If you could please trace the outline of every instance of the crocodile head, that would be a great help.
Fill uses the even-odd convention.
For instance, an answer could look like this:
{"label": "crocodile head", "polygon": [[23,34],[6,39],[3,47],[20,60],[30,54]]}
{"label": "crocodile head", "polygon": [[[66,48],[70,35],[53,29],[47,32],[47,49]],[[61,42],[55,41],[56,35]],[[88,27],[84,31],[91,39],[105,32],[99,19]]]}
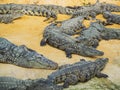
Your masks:
{"label": "crocodile head", "polygon": [[101,71],[105,68],[105,66],[109,60],[107,59],[109,58],[99,58],[94,62],[97,64],[97,68]]}
{"label": "crocodile head", "polygon": [[34,55],[29,61],[30,62],[28,62],[30,67],[35,68],[49,69],[53,69],[53,70],[58,68],[58,64],[50,60],[42,55],[38,54]]}

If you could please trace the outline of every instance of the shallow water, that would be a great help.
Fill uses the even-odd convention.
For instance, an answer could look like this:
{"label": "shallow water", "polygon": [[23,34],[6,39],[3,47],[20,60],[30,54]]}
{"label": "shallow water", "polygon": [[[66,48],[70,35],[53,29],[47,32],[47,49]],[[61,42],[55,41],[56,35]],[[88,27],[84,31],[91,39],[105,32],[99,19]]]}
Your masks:
{"label": "shallow water", "polygon": [[[17,45],[23,45],[23,44],[32,49],[35,50],[41,54],[42,54],[48,58],[56,62],[60,65],[77,62],[78,61],[82,58],[89,60],[92,60],[96,58],[93,58],[84,57],[77,55],[72,55],[72,59],[70,59],[66,58],[65,53],[62,51],[52,47],[48,45],[44,47],[40,47],[39,43],[42,38],[44,28],[48,25],[48,23],[42,21],[46,18],[42,17],[32,16],[26,16],[26,15],[21,18],[14,21],[10,24],[0,24],[0,37],[2,37],[6,38],[10,41]],[[104,40],[100,42],[100,46],[96,49],[103,51],[104,51],[105,55],[101,57],[105,57],[109,58],[109,62],[103,72],[107,73],[109,75],[109,79],[118,84],[119,82],[120,84],[120,66],[116,63],[115,62],[120,60],[120,41],[118,40],[114,40],[104,41]],[[35,78],[39,78],[43,77],[46,78],[48,74],[49,74],[54,71],[52,70],[36,69],[32,69],[22,68],[14,65],[6,64],[2,64],[1,62],[0,67],[0,76],[12,76],[18,78],[25,79],[30,78],[34,79]],[[73,6],[76,5],[81,5],[84,0],[73,0],[75,1],[69,0],[0,0],[0,3],[24,3],[31,4],[29,3],[44,4],[53,4],[66,6],[69,5]],[[117,4],[120,5],[120,1],[118,0],[101,0],[101,2],[105,1],[111,3]],[[58,20],[64,20],[69,18],[69,16],[63,15],[59,15],[58,18]],[[120,28],[120,25],[113,25],[111,26],[108,27],[116,28]],[[92,0],[85,0],[87,3],[91,1]],[[89,25],[88,21],[84,23],[87,25]],[[99,15],[98,18],[102,19],[101,15]],[[91,2],[93,3],[96,1],[94,0]],[[119,12],[118,14],[120,14]]]}

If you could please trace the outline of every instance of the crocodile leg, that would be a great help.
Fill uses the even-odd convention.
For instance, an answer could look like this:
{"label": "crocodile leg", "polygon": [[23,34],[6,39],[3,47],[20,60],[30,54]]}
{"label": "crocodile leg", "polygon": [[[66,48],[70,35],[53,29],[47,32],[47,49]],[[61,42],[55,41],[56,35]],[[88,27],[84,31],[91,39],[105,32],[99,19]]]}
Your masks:
{"label": "crocodile leg", "polygon": [[113,23],[112,23],[110,18],[108,19],[107,20],[107,25],[113,25]]}
{"label": "crocodile leg", "polygon": [[43,38],[40,43],[40,46],[45,46],[46,44],[47,39],[45,38]]}
{"label": "crocodile leg", "polygon": [[66,79],[63,86],[64,88],[68,88],[70,86],[68,85],[73,85],[77,84],[78,80],[77,76],[73,74],[68,77]]}
{"label": "crocodile leg", "polygon": [[96,76],[98,78],[107,78],[109,76],[107,74],[101,73],[97,73]]}
{"label": "crocodile leg", "polygon": [[66,57],[71,58],[72,58],[72,54],[70,50],[66,49],[65,51]]}

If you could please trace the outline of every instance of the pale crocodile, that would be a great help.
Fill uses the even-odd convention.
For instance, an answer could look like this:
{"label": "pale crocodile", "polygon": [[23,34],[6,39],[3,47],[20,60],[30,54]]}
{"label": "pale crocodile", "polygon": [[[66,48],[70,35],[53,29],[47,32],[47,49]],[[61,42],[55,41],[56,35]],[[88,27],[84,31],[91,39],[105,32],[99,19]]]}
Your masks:
{"label": "pale crocodile", "polygon": [[0,62],[3,63],[13,64],[19,66],[29,68],[36,68],[51,69],[56,69],[58,66],[58,64],[48,59],[41,54],[39,54],[35,51],[29,48],[28,48],[24,45],[17,46],[12,43],[6,39],[4,38],[0,38]]}

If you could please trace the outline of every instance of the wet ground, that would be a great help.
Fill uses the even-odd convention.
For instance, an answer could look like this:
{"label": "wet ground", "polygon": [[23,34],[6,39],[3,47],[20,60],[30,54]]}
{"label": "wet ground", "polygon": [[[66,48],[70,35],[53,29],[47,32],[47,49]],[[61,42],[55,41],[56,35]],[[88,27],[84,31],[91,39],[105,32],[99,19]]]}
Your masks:
{"label": "wet ground", "polygon": [[[78,61],[83,58],[89,60],[93,60],[97,58],[99,57],[93,58],[84,57],[77,55],[72,55],[72,58],[70,59],[66,58],[65,53],[62,51],[52,47],[48,45],[44,47],[40,47],[39,43],[42,38],[43,33],[44,29],[48,24],[47,22],[43,22],[43,20],[46,18],[42,17],[32,16],[26,16],[26,15],[21,18],[14,21],[10,24],[0,24],[0,37],[2,37],[6,38],[10,41],[17,45],[23,45],[23,44],[32,49],[37,51],[38,53],[42,54],[48,58],[56,62],[60,65],[77,62]],[[109,79],[115,83],[120,85],[120,41],[118,40],[111,40],[107,41],[101,41],[99,47],[96,49],[103,51],[104,51],[105,55],[101,57],[105,57],[109,58],[109,62],[103,72],[109,75]],[[45,79],[49,73],[50,74],[54,70],[35,69],[31,69],[23,68],[13,65],[8,64],[4,64],[0,63],[0,76],[10,76],[22,79],[32,78],[32,79],[44,77]],[[90,2],[91,0],[50,0],[0,0],[0,3],[24,3],[31,4],[29,3],[44,4],[54,4],[66,6],[69,5],[73,6],[76,5],[81,5],[83,1],[86,1],[86,3]],[[120,0],[100,0],[101,2],[105,1],[110,3],[114,3],[115,4],[120,5]],[[63,15],[59,15],[58,18],[58,20],[64,20],[69,18],[70,16]],[[116,28],[120,28],[120,25],[115,25],[117,24],[108,27]],[[102,16],[100,15],[99,14],[98,18],[102,19]],[[86,25],[89,25],[89,21],[85,22]],[[96,1],[94,0],[91,2],[93,3]],[[120,14],[119,12],[118,14]]]}

